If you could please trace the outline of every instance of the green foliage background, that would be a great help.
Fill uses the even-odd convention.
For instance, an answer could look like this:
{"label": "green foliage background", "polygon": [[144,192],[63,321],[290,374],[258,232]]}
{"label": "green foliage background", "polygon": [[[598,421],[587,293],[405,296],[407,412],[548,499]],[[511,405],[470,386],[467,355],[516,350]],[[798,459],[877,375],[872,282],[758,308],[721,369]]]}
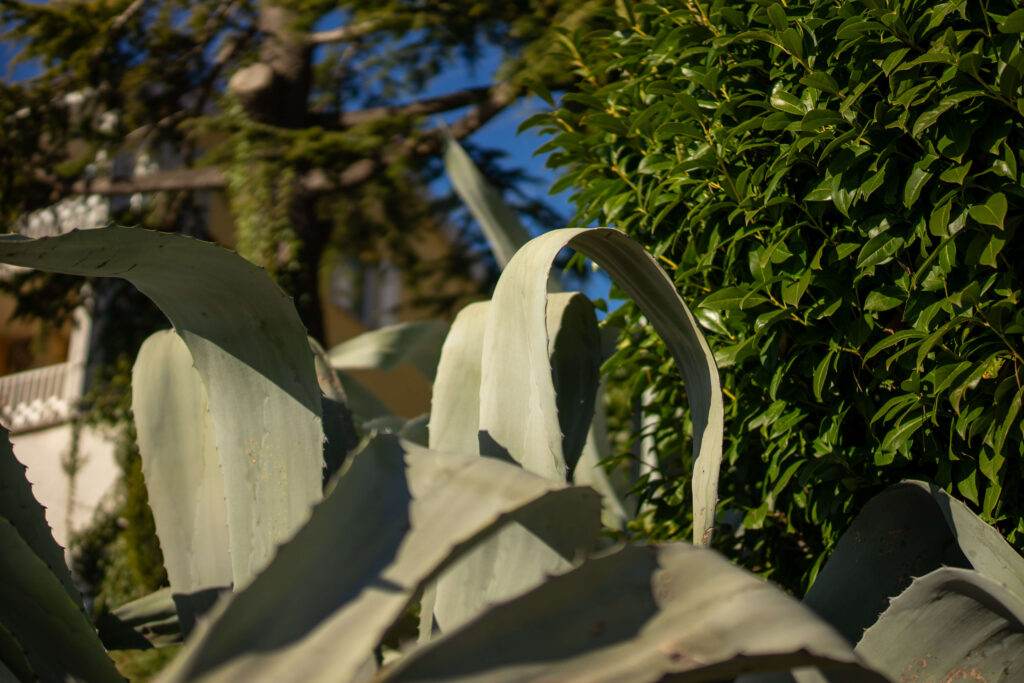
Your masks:
{"label": "green foliage background", "polygon": [[[555,190],[574,186],[578,224],[603,223],[624,229],[658,255],[709,335],[726,390],[726,460],[720,499],[727,521],[742,522],[742,533],[725,530],[715,544],[748,565],[800,591],[862,504],[886,485],[908,477],[930,479],[971,504],[1019,549],[1024,547],[1021,426],[1022,342],[1020,220],[1024,198],[1020,174],[1024,108],[1022,93],[1024,11],[1012,2],[734,2],[630,2],[606,16],[618,30],[564,35],[565,49],[584,85],[564,96],[556,110],[527,122],[552,134],[550,163],[567,171]],[[658,420],[653,434],[666,477],[645,490],[651,506],[639,525],[656,537],[688,536],[688,450],[682,429],[685,395],[662,344],[627,303],[611,319],[625,327],[623,342],[609,367],[630,377],[633,398],[645,391]]]}

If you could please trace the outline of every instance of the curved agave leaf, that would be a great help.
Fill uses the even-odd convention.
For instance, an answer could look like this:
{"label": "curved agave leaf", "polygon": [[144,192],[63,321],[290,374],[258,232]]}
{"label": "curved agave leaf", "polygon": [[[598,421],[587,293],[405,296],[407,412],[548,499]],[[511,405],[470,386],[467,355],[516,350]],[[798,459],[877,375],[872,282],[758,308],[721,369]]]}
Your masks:
{"label": "curved agave leaf", "polygon": [[[433,600],[433,614],[442,630],[454,629],[491,604],[529,590],[549,576],[570,570],[579,552],[590,550],[596,542],[599,529],[594,526],[584,539],[574,528],[540,534],[545,520],[528,519],[506,527],[452,567],[439,580]],[[578,460],[593,417],[600,358],[600,342],[592,305],[582,294],[548,294],[547,323],[549,343],[549,375],[559,390],[557,419],[563,440],[563,451]],[[432,447],[474,448],[472,440],[485,436],[477,431],[476,411],[479,392],[479,368],[486,307],[477,303],[475,309],[458,317],[444,349],[435,390],[430,430]],[[429,607],[425,601],[421,631],[428,631]],[[485,452],[494,446],[484,441],[478,447]],[[493,451],[489,454],[509,459],[507,454]]]}
{"label": "curved agave leaf", "polygon": [[217,447],[216,430],[204,387],[185,342],[173,331],[165,330],[151,335],[140,348],[132,373],[132,406],[149,500],[183,634],[187,635],[197,617],[211,607],[219,591],[229,590],[232,583],[231,547],[224,477]]}
{"label": "curved agave leaf", "polygon": [[322,395],[323,428],[325,437],[323,481],[326,484],[340,468],[350,453],[358,446],[359,438],[356,432],[349,400],[337,372],[332,368],[322,347],[316,340],[310,337],[308,340],[313,354],[317,379]]}
{"label": "curved agave leaf", "polygon": [[595,414],[595,400],[599,385],[599,369],[601,362],[601,342],[593,305],[587,297],[579,293],[554,293],[548,295],[546,316],[548,329],[550,368],[556,399],[559,427],[562,433],[562,450],[568,471],[573,472],[581,456]]}
{"label": "curved agave leaf", "polygon": [[408,362],[429,380],[433,381],[448,326],[444,322],[428,320],[401,323],[362,333],[332,348],[327,354],[332,366],[340,370],[363,369],[391,370],[403,362]]}
{"label": "curved agave leaf", "polygon": [[[604,506],[602,516],[603,523],[610,528],[623,531],[636,512],[635,498],[629,494],[633,484],[631,474],[620,467],[607,474],[602,463],[612,454],[607,425],[607,413],[604,406],[606,393],[605,381],[602,377],[595,398],[595,411],[581,456],[572,473],[572,481],[578,485],[589,485],[602,494]],[[618,338],[618,331],[604,327],[601,331],[602,360],[610,357]]]}
{"label": "curved agave leaf", "polygon": [[26,468],[15,458],[7,429],[0,424],[0,515],[9,521],[32,550],[46,565],[63,586],[68,596],[79,609],[83,609],[82,599],[65,562],[62,550],[53,537],[42,507],[33,496],[30,484],[25,475]]}
{"label": "curved agave leaf", "polygon": [[888,605],[888,601],[906,588],[914,577],[924,575],[942,566],[973,568],[1020,596],[1024,596],[1024,561],[993,528],[986,524],[965,506],[937,487],[921,482],[908,481],[889,488],[867,503],[841,538],[804,600],[809,607],[836,627],[852,643],[856,643]]}
{"label": "curved agave leaf", "polygon": [[666,274],[641,247],[617,230],[600,229],[561,229],[541,235],[520,249],[499,280],[489,311],[482,358],[480,429],[492,455],[502,450],[530,471],[558,480],[565,480],[566,470],[549,367],[546,308],[548,272],[557,253],[566,246],[576,249],[606,269],[614,281],[634,299],[668,346],[683,377],[694,423],[693,452],[694,542],[707,545],[713,532],[719,470],[721,459],[723,413],[721,393],[715,361],[694,319]]}
{"label": "curved agave leaf", "polygon": [[183,639],[178,616],[178,611],[171,588],[167,587],[127,603],[100,617],[97,622],[100,637],[107,649],[146,649],[152,647],[164,647],[181,644]]}
{"label": "curved agave leaf", "polygon": [[[515,213],[503,200],[500,193],[489,183],[456,140],[450,137],[446,141],[444,160],[447,173],[455,190],[480,225],[500,266],[504,268],[516,251],[529,241],[530,237]],[[630,486],[629,482],[610,479],[599,464],[608,455],[604,408],[604,391],[599,387],[595,400],[597,408],[585,441],[579,463],[573,472],[573,481],[592,486],[604,496],[605,511],[603,517],[606,525],[612,528],[622,529],[631,517],[623,503]],[[549,291],[560,291],[555,278],[549,278]]]}
{"label": "curved agave leaf", "polygon": [[479,440],[480,364],[482,353],[483,333],[490,302],[479,302],[468,305],[459,312],[448,333],[443,346],[432,394],[430,418],[428,425],[429,437],[429,447],[434,450],[469,455],[479,455]]}
{"label": "curved agave leaf", "polygon": [[236,588],[244,585],[268,561],[279,541],[289,536],[308,516],[311,505],[321,496],[322,440],[320,396],[304,329],[291,302],[262,270],[223,248],[183,236],[138,229],[110,227],[32,240],[16,235],[0,236],[0,262],[76,275],[121,277],[130,281],[162,309],[188,347],[207,392],[223,469],[231,538],[232,575]]}
{"label": "curved agave leaf", "polygon": [[734,566],[714,552],[682,544],[659,547],[626,547],[588,562],[567,574],[553,578],[534,591],[494,608],[459,629],[414,650],[380,677],[385,681],[439,680],[510,681],[536,680],[657,681],[669,676],[676,681],[724,680],[748,670],[781,670],[812,665],[855,673],[858,681],[886,681],[885,677],[868,669],[838,633],[781,590]]}
{"label": "curved agave leaf", "polygon": [[937,486],[923,482],[908,481],[904,483],[926,489],[945,519],[949,529],[971,566],[982,575],[1000,584],[1024,601],[1024,559],[1003,537],[996,529],[982,520],[963,503],[953,497]]}
{"label": "curved agave leaf", "polygon": [[599,497],[589,489],[567,488],[492,459],[435,453],[386,435],[370,441],[295,537],[283,545],[272,563],[243,591],[235,595],[215,621],[197,630],[197,635],[166,680],[353,680],[386,632],[420,588],[463,552],[503,524],[527,514],[550,520],[576,519],[579,526],[597,525]]}
{"label": "curved agave leaf", "polygon": [[[628,522],[635,516],[628,493],[631,483],[627,474],[619,469],[610,475],[604,471],[603,461],[611,454],[606,415],[603,405],[597,405],[591,426],[588,431],[581,455],[573,470],[572,482],[577,485],[592,487],[601,494],[603,503],[602,522],[606,527],[620,531],[624,531]],[[600,388],[595,397],[595,403],[603,402],[604,390]]]}
{"label": "curved agave leaf", "polygon": [[874,666],[900,676],[902,680],[968,680],[1007,683],[1024,679],[1024,603],[1019,596],[975,571],[953,568],[941,568],[913,582],[908,589],[896,598],[873,626],[866,631],[856,649],[858,653]]}
{"label": "curved agave leaf", "polygon": [[15,636],[0,622],[0,683],[18,683],[22,681],[29,681],[38,679],[28,659],[27,655]]}
{"label": "curved agave leaf", "polygon": [[[0,623],[17,640],[34,675],[43,681],[62,681],[70,678],[98,682],[123,680],[106,654],[93,626],[78,604],[73,601],[62,584],[22,537],[8,519],[0,517]],[[6,639],[5,650],[11,647],[10,639]]]}
{"label": "curved agave leaf", "polygon": [[42,507],[35,499],[25,475],[25,467],[15,458],[6,428],[0,426],[0,571],[0,660],[13,680],[63,680],[69,676],[100,680],[121,680],[116,670],[106,655],[91,622],[84,612],[81,596],[74,584],[60,548],[53,538]]}
{"label": "curved agave leaf", "polygon": [[458,142],[448,135],[443,156],[446,171],[456,192],[479,223],[501,268],[505,267],[519,248],[530,240],[529,234],[516,215],[506,204],[497,190],[493,188]]}

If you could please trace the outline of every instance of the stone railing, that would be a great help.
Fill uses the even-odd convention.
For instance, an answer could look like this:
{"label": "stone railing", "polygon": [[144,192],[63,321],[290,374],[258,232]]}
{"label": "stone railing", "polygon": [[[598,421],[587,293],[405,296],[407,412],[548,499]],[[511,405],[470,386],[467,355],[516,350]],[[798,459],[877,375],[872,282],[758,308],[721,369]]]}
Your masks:
{"label": "stone railing", "polygon": [[80,397],[84,368],[81,363],[59,363],[0,377],[0,420],[12,433],[43,428],[64,422],[71,418]]}

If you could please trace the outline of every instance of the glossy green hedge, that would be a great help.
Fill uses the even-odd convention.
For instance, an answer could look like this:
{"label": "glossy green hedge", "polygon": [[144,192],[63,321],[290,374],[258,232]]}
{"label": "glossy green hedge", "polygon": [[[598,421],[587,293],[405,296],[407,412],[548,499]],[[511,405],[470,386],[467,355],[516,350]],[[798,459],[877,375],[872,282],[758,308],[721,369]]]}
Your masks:
{"label": "glossy green hedge", "polygon": [[[805,584],[858,507],[883,486],[907,477],[928,479],[968,500],[1018,548],[1024,547],[1021,426],[1022,343],[1020,217],[1024,202],[1020,173],[1024,110],[1022,38],[1024,11],[1011,2],[718,2],[626,3],[615,31],[565,37],[566,52],[586,84],[563,97],[556,111],[528,122],[552,133],[550,163],[567,171],[557,188],[574,187],[579,223],[613,224],[629,232],[660,257],[709,335],[726,391],[726,456],[721,509],[742,512],[744,534],[723,534],[716,543],[792,587]],[[646,531],[663,537],[690,533],[683,501],[688,468],[678,465],[684,439],[679,414],[685,404],[678,380],[663,372],[668,354],[628,303],[618,313],[627,336],[611,366],[632,377],[635,397],[650,386],[647,400],[659,418],[654,438],[668,479],[651,485]]]}

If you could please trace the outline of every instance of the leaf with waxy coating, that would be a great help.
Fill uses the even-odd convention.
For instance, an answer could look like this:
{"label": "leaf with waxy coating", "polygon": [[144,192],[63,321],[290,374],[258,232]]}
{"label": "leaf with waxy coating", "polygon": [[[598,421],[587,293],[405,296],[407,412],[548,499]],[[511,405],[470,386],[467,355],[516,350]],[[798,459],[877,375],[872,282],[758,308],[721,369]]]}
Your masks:
{"label": "leaf with waxy coating", "polygon": [[324,350],[316,340],[310,337],[309,342],[313,355],[317,379],[322,395],[322,404],[323,426],[325,439],[323,481],[328,482],[340,468],[350,452],[358,446],[359,438],[353,420],[353,413],[350,407],[350,401],[337,371],[331,366]]}
{"label": "leaf with waxy coating", "polygon": [[557,408],[557,415],[562,435],[562,451],[567,471],[573,471],[580,457],[590,430],[595,410],[595,401],[599,384],[599,368],[601,361],[601,342],[593,305],[588,298],[579,293],[554,293],[547,296],[548,349],[550,369]]}
{"label": "leaf with waxy coating", "polygon": [[[21,536],[7,518],[0,518],[0,622],[21,646],[35,676],[44,681],[80,680],[101,682],[123,680],[106,654],[93,626],[79,605],[72,600],[64,586]],[[5,649],[11,641],[6,639]]]}
{"label": "leaf with waxy coating", "polygon": [[896,597],[874,625],[865,632],[855,650],[875,667],[901,675],[903,680],[971,680],[1010,683],[1024,678],[1024,600],[1001,585],[976,571],[944,567],[915,580],[903,593]]}
{"label": "leaf with waxy coating", "polygon": [[385,632],[401,614],[418,589],[467,549],[506,522],[528,515],[564,524],[597,525],[599,497],[590,489],[567,488],[492,459],[435,453],[387,435],[369,441],[296,536],[281,547],[271,564],[246,589],[234,596],[212,623],[197,630],[197,635],[165,680],[284,680],[323,681],[351,680],[371,655]]}
{"label": "leaf with waxy coating", "polygon": [[780,589],[734,566],[713,552],[681,543],[662,547],[627,547],[589,561],[570,573],[554,578],[532,592],[498,606],[459,629],[414,650],[381,676],[381,681],[468,680],[493,682],[530,680],[657,681],[669,676],[678,681],[726,680],[746,671],[775,671],[810,665],[848,671],[863,682],[888,680],[868,668],[837,632]]}
{"label": "leaf with waxy coating", "polygon": [[320,496],[323,464],[320,395],[305,332],[294,306],[265,272],[222,247],[183,236],[132,228],[109,227],[32,240],[16,235],[0,236],[0,262],[74,275],[121,277],[131,282],[161,308],[186,344],[205,387],[223,468],[231,541],[232,576],[236,588],[243,586],[269,559],[278,543],[296,531]]}
{"label": "leaf with waxy coating", "polygon": [[[510,524],[449,569],[438,581],[433,611],[441,630],[457,627],[492,603],[517,595],[539,584],[548,576],[570,570],[577,552],[590,550],[598,538],[596,526],[585,540],[574,533],[539,536],[531,528],[540,526],[542,520],[532,520],[526,525]],[[576,465],[591,430],[600,358],[600,340],[592,305],[582,294],[555,293],[547,295],[546,325],[548,345],[545,363],[552,381],[549,386],[557,406],[556,419],[562,438],[562,454],[568,454],[568,468]],[[478,453],[475,439],[481,438],[475,416],[479,403],[472,400],[480,393],[479,366],[486,318],[481,310],[460,315],[452,329],[452,341],[446,344],[436,387],[431,427],[432,447],[446,443],[473,449],[470,453]],[[490,443],[479,441],[479,449],[486,453]],[[508,460],[507,453],[489,453]]]}
{"label": "leaf with waxy coating", "polygon": [[230,589],[232,582],[231,547],[224,477],[217,447],[216,431],[204,387],[185,342],[173,331],[165,330],[151,335],[140,348],[132,373],[132,409],[138,434],[138,442],[148,494],[170,584],[178,605],[183,635],[188,635],[196,618],[212,605],[211,593]]}
{"label": "leaf with waxy coating", "polygon": [[[101,614],[97,620],[97,626],[101,640],[108,650],[125,649],[142,649],[180,645],[183,641],[175,598],[170,587],[166,587],[120,606],[109,613]],[[210,593],[211,599],[216,596]]]}
{"label": "leaf with waxy coating", "polygon": [[440,321],[427,321],[405,322],[362,333],[332,348],[327,354],[332,366],[341,370],[364,369],[390,370],[407,361],[429,380],[434,379],[443,341],[449,327]]}
{"label": "leaf with waxy coating", "polygon": [[971,568],[1024,597],[1024,561],[991,526],[987,525],[964,505],[933,485],[909,481],[891,487],[868,502],[845,533],[804,599],[807,605],[843,633],[851,643],[856,643],[887,606],[888,600],[899,594],[913,579],[943,566]]}
{"label": "leaf with waxy coating", "polygon": [[459,312],[449,331],[444,343],[438,365],[437,377],[433,386],[430,417],[428,426],[430,449],[469,455],[479,455],[479,438],[480,363],[482,352],[483,333],[489,302],[477,302],[467,306]]}
{"label": "leaf with waxy coating", "polygon": [[[482,227],[485,235],[501,267],[506,266],[511,256],[529,240],[529,235],[517,218],[514,210],[505,203],[500,195],[487,181],[456,140],[449,138],[446,156],[446,170],[455,189]],[[587,432],[577,469],[580,482],[592,485],[604,496],[605,522],[611,527],[622,528],[629,516],[621,499],[630,485],[612,481],[598,464],[607,454],[607,435],[602,428],[604,421],[604,391],[600,386],[594,400],[596,408],[595,417]],[[558,292],[562,289],[552,276],[549,280],[549,292]],[[573,442],[574,437],[565,429],[565,441]],[[479,370],[479,355],[476,356],[474,370]],[[476,452],[475,445],[473,450],[451,449],[460,452]],[[560,317],[548,315],[549,324]],[[558,392],[561,402],[566,400],[565,394]],[[568,462],[574,461],[576,457],[569,455]],[[555,375],[559,372],[557,368],[552,368]],[[563,429],[567,421],[562,418]],[[572,453],[574,446],[567,449]]]}
{"label": "leaf with waxy coating", "polygon": [[26,467],[15,458],[7,429],[0,424],[0,516],[5,517],[14,527],[25,542],[59,580],[70,598],[79,608],[83,609],[82,599],[65,562],[63,552],[54,539],[50,528],[45,518],[44,509],[35,499],[25,473]]}
{"label": "leaf with waxy coating", "polygon": [[713,531],[719,469],[721,460],[723,418],[722,397],[714,358],[693,317],[671,281],[650,255],[624,234],[613,229],[558,229],[534,239],[520,250],[501,276],[489,309],[482,356],[480,435],[491,448],[484,453],[502,450],[530,471],[562,481],[566,474],[549,365],[546,309],[548,272],[557,253],[566,245],[595,260],[637,304],[668,346],[683,377],[693,421],[694,476],[693,481],[694,539],[697,544],[708,544]]}
{"label": "leaf with waxy coating", "polygon": [[499,266],[504,268],[518,249],[531,239],[529,234],[516,215],[506,204],[497,190],[493,188],[458,142],[448,135],[445,146],[444,159],[446,171],[456,192],[479,223],[491,247]]}

